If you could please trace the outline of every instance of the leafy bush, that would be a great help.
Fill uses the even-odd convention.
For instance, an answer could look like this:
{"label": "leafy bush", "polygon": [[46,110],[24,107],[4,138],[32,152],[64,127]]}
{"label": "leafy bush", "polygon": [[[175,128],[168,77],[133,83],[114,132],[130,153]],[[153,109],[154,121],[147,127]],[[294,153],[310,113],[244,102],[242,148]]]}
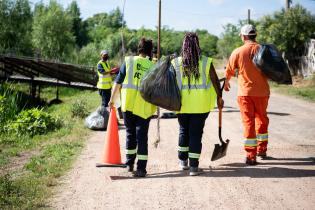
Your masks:
{"label": "leafy bush", "polygon": [[20,112],[15,121],[11,121],[8,125],[7,127],[9,131],[16,133],[18,136],[22,136],[26,134],[32,136],[39,134],[44,134],[50,131],[52,131],[61,127],[61,122],[59,119],[55,118],[48,113],[44,112],[42,109],[32,108],[34,109],[26,110]]}
{"label": "leafy bush", "polygon": [[5,121],[6,122],[14,117],[21,109],[19,106],[21,105],[21,94],[20,94],[11,87],[3,84],[1,84],[0,87],[0,132],[1,134],[4,130]]}
{"label": "leafy bush", "polygon": [[77,100],[74,104],[72,104],[71,108],[72,116],[74,117],[78,117],[83,118],[87,116],[88,115],[87,106],[86,102],[81,100]]}
{"label": "leafy bush", "polygon": [[46,103],[42,100],[37,98],[35,99],[32,98],[27,94],[23,92],[18,90],[17,86],[10,84],[6,83],[2,83],[0,86],[0,133],[4,133],[5,124],[15,118],[21,110],[29,108],[41,106],[45,104]]}
{"label": "leafy bush", "polygon": [[5,114],[5,100],[4,96],[0,95],[0,117],[1,115],[0,120],[0,133],[1,133],[4,126],[5,120],[6,119]]}

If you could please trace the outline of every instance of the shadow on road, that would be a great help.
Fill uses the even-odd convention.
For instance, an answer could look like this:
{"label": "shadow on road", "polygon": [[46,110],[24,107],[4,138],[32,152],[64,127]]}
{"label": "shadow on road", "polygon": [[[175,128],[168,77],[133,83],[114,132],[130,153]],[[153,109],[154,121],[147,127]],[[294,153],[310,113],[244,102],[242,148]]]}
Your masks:
{"label": "shadow on road", "polygon": [[[283,116],[287,116],[292,115],[288,113],[274,112],[267,112],[267,114],[272,115]],[[240,112],[240,110],[236,109],[232,109],[234,110],[224,110],[221,112],[227,113]],[[211,111],[214,112],[218,112],[217,110],[213,110],[215,111]]]}
{"label": "shadow on road", "polygon": [[245,167],[231,167],[229,168],[217,168],[212,170],[211,172],[204,174],[204,176],[211,177],[241,177],[262,178],[286,178],[307,177],[314,177],[315,175],[315,170],[297,169],[286,168],[278,167],[260,168],[252,167],[249,168]]}
{"label": "shadow on road", "polygon": [[[285,178],[308,177],[315,177],[315,168],[311,169],[307,169],[289,168],[284,166],[315,166],[315,157],[303,158],[277,158],[269,157],[262,162],[259,162],[257,166],[248,166],[244,163],[237,163],[223,164],[217,167],[211,168],[203,168],[203,173],[198,176],[205,177],[240,177],[263,178]],[[161,178],[173,178],[188,177],[188,171],[176,170],[178,171],[169,171],[157,173],[153,173],[149,174],[145,179]],[[128,176],[110,176],[111,180],[139,179],[134,177]]]}

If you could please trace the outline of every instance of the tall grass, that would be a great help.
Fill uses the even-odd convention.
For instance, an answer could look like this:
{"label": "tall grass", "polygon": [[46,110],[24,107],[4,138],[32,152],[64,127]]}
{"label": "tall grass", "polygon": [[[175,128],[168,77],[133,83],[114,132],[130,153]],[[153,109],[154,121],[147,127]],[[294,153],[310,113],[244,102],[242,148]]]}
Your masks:
{"label": "tall grass", "polygon": [[22,95],[18,92],[14,90],[13,86],[9,86],[5,84],[0,84],[0,106],[1,116],[0,123],[2,124],[11,119],[16,115],[23,109],[22,104]]}
{"label": "tall grass", "polygon": [[[49,198],[52,192],[52,186],[58,185],[58,179],[64,172],[70,168],[72,163],[79,152],[83,148],[85,140],[91,132],[84,127],[83,118],[73,117],[72,109],[78,100],[84,102],[86,110],[90,112],[95,110],[100,103],[100,97],[97,92],[85,91],[67,88],[59,88],[59,96],[63,103],[47,106],[43,109],[53,116],[62,117],[63,124],[62,128],[44,135],[40,135],[30,136],[24,135],[20,137],[12,135],[6,135],[0,136],[0,209],[28,209],[49,208],[46,204],[46,199]],[[41,89],[41,97],[48,101],[55,98],[56,88],[50,87]],[[14,90],[17,92],[22,90],[26,91],[28,86],[16,85]],[[23,163],[18,167],[11,161],[14,157],[15,162],[21,160]],[[18,111],[22,110],[20,106],[16,106]],[[15,94],[8,94],[10,90],[7,90],[6,96]],[[20,100],[17,95],[16,100]]]}

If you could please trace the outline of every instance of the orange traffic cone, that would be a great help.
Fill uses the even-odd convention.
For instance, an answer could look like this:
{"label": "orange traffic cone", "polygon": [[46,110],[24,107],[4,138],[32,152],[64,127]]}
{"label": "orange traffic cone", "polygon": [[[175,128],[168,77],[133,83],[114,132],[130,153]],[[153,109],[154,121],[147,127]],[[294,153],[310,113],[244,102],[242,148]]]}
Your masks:
{"label": "orange traffic cone", "polygon": [[110,113],[107,129],[105,138],[104,153],[102,159],[102,163],[98,163],[97,162],[96,167],[127,167],[121,163],[121,159],[120,148],[118,130],[118,126],[115,108],[111,108]]}

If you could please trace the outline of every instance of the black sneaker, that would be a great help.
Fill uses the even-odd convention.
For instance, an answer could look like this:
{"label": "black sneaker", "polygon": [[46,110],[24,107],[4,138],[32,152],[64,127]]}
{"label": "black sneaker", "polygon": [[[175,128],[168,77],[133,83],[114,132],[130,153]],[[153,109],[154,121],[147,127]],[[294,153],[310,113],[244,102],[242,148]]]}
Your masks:
{"label": "black sneaker", "polygon": [[134,165],[127,165],[127,171],[129,172],[133,172],[134,170]]}
{"label": "black sneaker", "polygon": [[189,175],[192,176],[197,176],[201,174],[202,172],[203,174],[203,170],[197,167],[190,167],[190,170]]}
{"label": "black sneaker", "polygon": [[145,170],[141,170],[137,169],[133,174],[133,177],[145,177],[147,173]]}

